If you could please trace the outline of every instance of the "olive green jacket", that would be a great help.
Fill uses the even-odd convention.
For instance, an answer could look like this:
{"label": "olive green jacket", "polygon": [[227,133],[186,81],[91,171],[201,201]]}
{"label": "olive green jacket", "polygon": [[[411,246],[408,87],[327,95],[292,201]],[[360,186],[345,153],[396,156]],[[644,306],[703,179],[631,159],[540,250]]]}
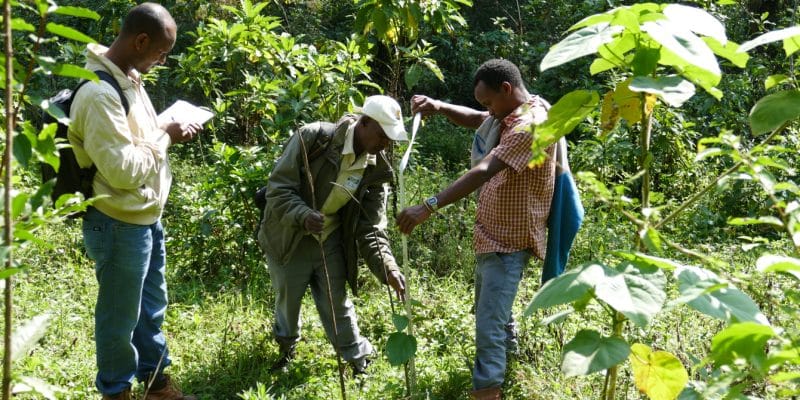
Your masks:
{"label": "olive green jacket", "polygon": [[[305,218],[314,211],[311,206],[321,207],[329,195],[338,176],[346,132],[350,123],[356,121],[358,116],[346,115],[335,124],[321,122],[305,125],[290,138],[269,177],[265,196],[266,204],[258,235],[259,245],[270,259],[281,265],[287,263],[295,251],[318,251],[318,249],[297,249],[302,237],[309,233],[304,226]],[[358,256],[359,252],[373,273],[382,283],[386,284],[386,273],[398,269],[385,230],[387,222],[386,213],[387,187],[393,178],[393,171],[386,158],[385,153],[377,154],[376,165],[367,167],[363,177],[351,200],[339,211],[347,277],[353,293],[357,295]],[[300,139],[301,135],[307,150],[314,143],[320,128],[327,131],[334,130],[330,144],[322,154],[309,162],[313,184],[314,203],[303,160],[304,151]]]}

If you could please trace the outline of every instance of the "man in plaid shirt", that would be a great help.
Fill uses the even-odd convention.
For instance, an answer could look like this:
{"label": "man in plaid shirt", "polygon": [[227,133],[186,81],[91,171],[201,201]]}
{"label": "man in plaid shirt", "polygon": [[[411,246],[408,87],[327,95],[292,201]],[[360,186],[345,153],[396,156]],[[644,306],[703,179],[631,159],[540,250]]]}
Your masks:
{"label": "man in plaid shirt", "polygon": [[426,199],[422,204],[404,209],[398,216],[397,222],[401,232],[407,234],[441,208],[480,190],[474,230],[474,247],[477,261],[475,306],[476,330],[476,357],[474,369],[472,399],[500,399],[506,366],[506,351],[515,351],[515,333],[512,307],[524,269],[531,257],[544,258],[546,246],[546,228],[554,186],[555,166],[553,161],[554,145],[546,149],[550,157],[542,166],[528,168],[531,152],[533,127],[546,119],[549,105],[542,99],[529,93],[525,87],[518,68],[508,60],[492,59],[480,66],[474,76],[474,96],[488,111],[480,111],[417,95],[412,98],[412,113],[421,112],[426,115],[441,113],[457,125],[477,129],[473,151],[473,168],[439,193]]}

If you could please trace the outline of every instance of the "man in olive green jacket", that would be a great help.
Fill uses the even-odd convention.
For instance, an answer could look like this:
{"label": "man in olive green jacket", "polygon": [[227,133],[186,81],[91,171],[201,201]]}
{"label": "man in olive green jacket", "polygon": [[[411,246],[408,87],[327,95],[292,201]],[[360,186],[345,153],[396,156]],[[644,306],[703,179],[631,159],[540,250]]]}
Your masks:
{"label": "man in olive green jacket", "polygon": [[[370,96],[357,115],[345,115],[337,123],[319,122],[304,126],[292,136],[274,167],[267,184],[265,209],[258,235],[259,245],[265,253],[276,298],[274,333],[282,354],[273,369],[282,368],[292,359],[299,336],[301,301],[309,285],[317,308],[328,337],[356,373],[363,373],[373,349],[368,340],[360,335],[352,302],[346,297],[346,281],[356,295],[358,258],[359,253],[380,282],[392,286],[399,298],[404,299],[405,281],[393,257],[385,229],[388,220],[385,215],[388,183],[392,181],[393,173],[383,150],[395,140],[406,140],[400,108],[396,101],[386,96]],[[332,311],[335,316],[336,336],[334,330]],[[308,156],[312,150],[320,155]]]}

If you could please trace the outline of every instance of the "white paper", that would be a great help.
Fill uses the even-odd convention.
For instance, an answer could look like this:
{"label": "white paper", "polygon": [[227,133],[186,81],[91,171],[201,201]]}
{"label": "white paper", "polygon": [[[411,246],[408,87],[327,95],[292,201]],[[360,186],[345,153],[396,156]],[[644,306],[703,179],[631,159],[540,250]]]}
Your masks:
{"label": "white paper", "polygon": [[191,123],[203,124],[209,120],[214,116],[214,113],[207,109],[196,106],[183,100],[178,100],[156,117],[159,125],[163,125],[170,122]]}

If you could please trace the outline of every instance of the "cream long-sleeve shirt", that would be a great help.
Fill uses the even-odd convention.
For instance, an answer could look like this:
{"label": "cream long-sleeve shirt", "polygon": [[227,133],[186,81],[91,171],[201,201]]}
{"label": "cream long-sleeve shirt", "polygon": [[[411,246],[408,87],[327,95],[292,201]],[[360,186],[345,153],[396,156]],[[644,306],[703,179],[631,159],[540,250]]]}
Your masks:
{"label": "cream long-sleeve shirt", "polygon": [[171,141],[167,133],[158,127],[155,111],[142,83],[138,72],[134,70],[127,76],[112,62],[103,55],[108,50],[102,45],[89,44],[86,68],[93,71],[106,70],[117,80],[130,105],[130,112],[126,115],[116,90],[109,83],[102,81],[86,83],[75,95],[70,114],[72,121],[68,136],[79,165],[84,168],[94,163],[97,167],[93,188],[95,196],[108,196],[95,201],[94,206],[103,213],[124,222],[142,225],[152,224],[160,218],[169,193],[172,178],[167,153]]}

